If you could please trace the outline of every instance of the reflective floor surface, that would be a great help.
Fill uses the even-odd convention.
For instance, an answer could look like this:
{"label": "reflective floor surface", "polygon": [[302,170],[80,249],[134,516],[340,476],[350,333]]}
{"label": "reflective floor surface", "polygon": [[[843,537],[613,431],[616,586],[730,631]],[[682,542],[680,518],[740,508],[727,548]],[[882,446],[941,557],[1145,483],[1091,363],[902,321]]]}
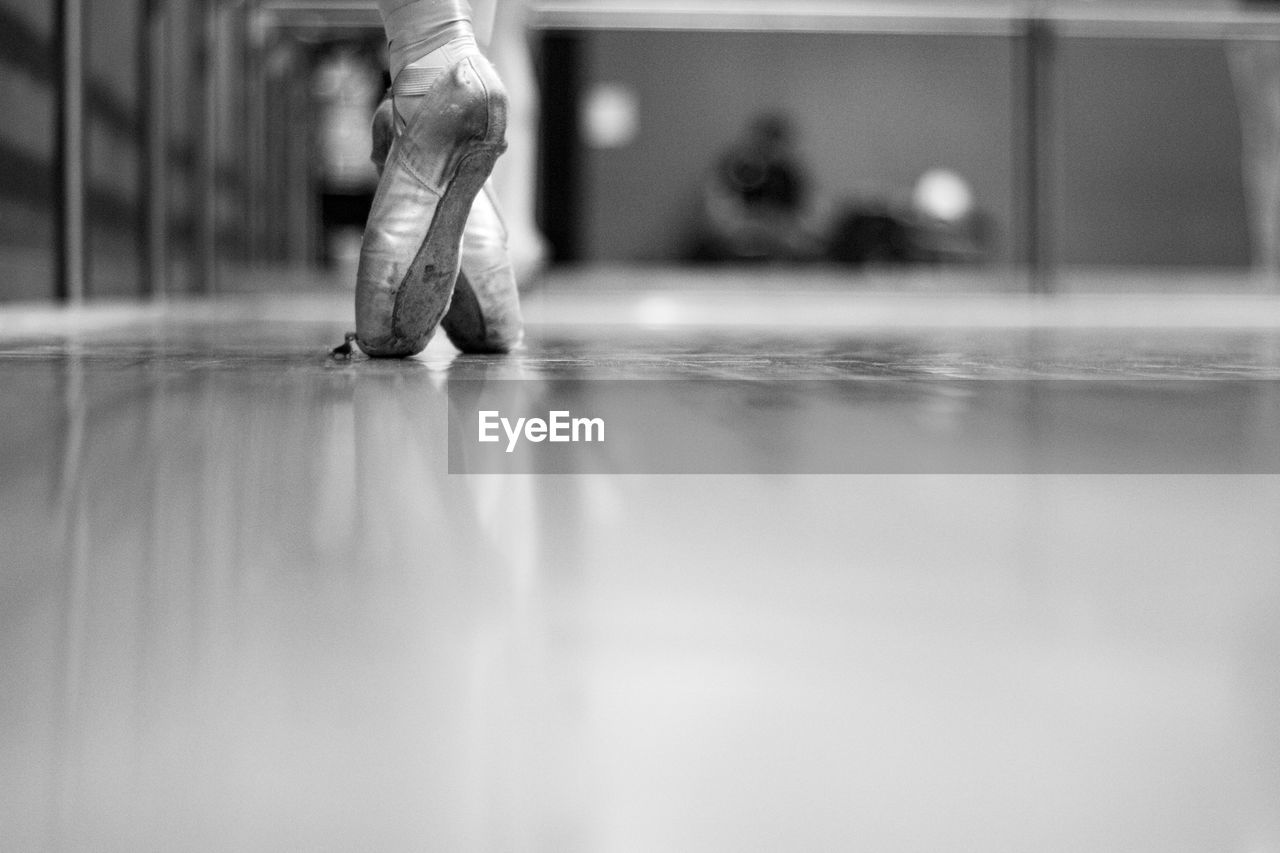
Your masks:
{"label": "reflective floor surface", "polygon": [[[552,286],[530,299],[530,347],[513,357],[458,357],[443,341],[412,362],[333,361],[327,354],[350,322],[347,296],[277,297],[67,311],[0,308],[0,536],[0,848],[18,851],[727,851],[1070,851],[1275,853],[1280,846],[1280,478],[1273,476],[644,475],[523,476],[447,474],[447,382],[456,378],[609,379],[1073,380],[1151,379],[1248,381],[1260,388],[1250,413],[1225,417],[1211,394],[1175,412],[1217,424],[1204,450],[1270,441],[1280,423],[1270,382],[1280,378],[1280,304],[1266,297],[1030,301],[992,297],[983,312],[947,296],[802,295],[804,307],[780,318],[778,294],[622,290],[589,296]],[[854,395],[842,405],[885,426],[925,419],[943,437],[953,424],[928,394],[909,407]],[[1137,405],[1119,433],[1169,413]],[[763,454],[800,435],[744,449]]]}

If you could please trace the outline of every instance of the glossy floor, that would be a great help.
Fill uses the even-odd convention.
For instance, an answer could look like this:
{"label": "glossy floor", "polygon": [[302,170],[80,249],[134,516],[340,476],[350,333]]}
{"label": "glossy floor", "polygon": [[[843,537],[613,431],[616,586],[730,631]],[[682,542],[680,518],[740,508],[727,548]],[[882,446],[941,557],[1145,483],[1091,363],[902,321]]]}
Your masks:
{"label": "glossy floor", "polygon": [[[530,300],[530,349],[515,358],[459,358],[442,344],[410,363],[329,360],[350,313],[344,294],[83,310],[0,310],[0,536],[0,846],[10,850],[211,851],[1043,851],[1280,852],[1280,478],[1269,476],[645,476],[447,475],[445,388],[450,378],[915,379],[1142,377],[1268,381],[1280,378],[1280,304],[1268,298],[989,299],[982,311],[955,297],[648,291],[590,295],[553,286]],[[1214,440],[1257,442],[1276,429],[1273,394],[1262,407]],[[885,409],[904,419],[937,415],[924,398],[919,410]],[[847,401],[851,414],[886,405],[875,398]],[[1210,414],[1211,396],[1178,415]]]}

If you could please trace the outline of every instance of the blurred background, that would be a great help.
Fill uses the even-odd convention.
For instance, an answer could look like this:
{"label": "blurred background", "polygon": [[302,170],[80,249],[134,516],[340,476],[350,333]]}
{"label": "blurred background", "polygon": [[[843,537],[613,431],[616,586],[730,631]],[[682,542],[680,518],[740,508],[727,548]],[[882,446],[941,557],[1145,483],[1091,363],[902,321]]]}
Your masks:
{"label": "blurred background", "polygon": [[[1005,270],[1152,268],[1191,271],[1200,290],[1240,287],[1238,275],[1269,252],[1249,228],[1268,227],[1248,200],[1273,209],[1275,190],[1249,187],[1250,159],[1275,160],[1274,82],[1232,54],[1267,51],[1278,25],[1267,3],[1204,2],[898,3],[814,2],[795,9],[768,2],[672,4],[615,0],[531,0],[522,45],[542,102],[518,140],[543,246],[535,254],[556,264],[661,264],[756,260],[823,263],[845,268],[904,263],[958,263]],[[6,116],[0,135],[0,300],[18,300],[334,286],[349,277],[375,177],[367,162],[369,116],[386,83],[385,45],[376,7],[360,0],[126,0],[110,4],[0,0],[1,108]],[[796,185],[763,226],[733,220],[762,208],[724,209],[753,178],[730,163],[750,148],[751,129],[771,120],[786,139],[777,160]],[[749,227],[795,232],[781,246],[745,249],[728,232]],[[1263,111],[1246,143],[1250,101]]]}

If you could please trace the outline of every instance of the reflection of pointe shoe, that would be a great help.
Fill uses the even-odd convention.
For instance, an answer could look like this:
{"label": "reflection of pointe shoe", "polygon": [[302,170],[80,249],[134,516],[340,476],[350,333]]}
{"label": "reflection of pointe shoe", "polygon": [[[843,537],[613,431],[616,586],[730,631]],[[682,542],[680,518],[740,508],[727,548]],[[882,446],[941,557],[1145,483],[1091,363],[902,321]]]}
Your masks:
{"label": "reflection of pointe shoe", "polygon": [[[464,353],[506,353],[519,346],[523,333],[523,323],[520,310],[515,265],[508,247],[508,233],[492,186],[488,182],[474,200],[463,234],[460,269],[449,308],[441,324],[452,343]],[[380,177],[396,136],[394,105],[388,96],[378,106],[372,122],[372,159]],[[534,266],[540,268],[542,257],[541,250]]]}
{"label": "reflection of pointe shoe", "polygon": [[477,55],[459,61],[435,82],[421,98],[416,111],[390,148],[366,227],[357,280],[356,307],[357,343],[370,356],[405,357],[423,350],[448,307],[459,268],[461,239],[472,204],[505,146],[507,107],[505,91],[489,63]]}

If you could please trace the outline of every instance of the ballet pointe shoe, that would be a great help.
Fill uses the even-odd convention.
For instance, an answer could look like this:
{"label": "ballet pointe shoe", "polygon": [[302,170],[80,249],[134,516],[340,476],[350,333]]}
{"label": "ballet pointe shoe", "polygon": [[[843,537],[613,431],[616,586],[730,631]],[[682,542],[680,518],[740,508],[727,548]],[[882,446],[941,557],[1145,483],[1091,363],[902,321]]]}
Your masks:
{"label": "ballet pointe shoe", "polygon": [[356,343],[372,357],[409,357],[423,350],[449,307],[460,265],[462,236],[473,202],[505,147],[507,108],[505,91],[488,61],[474,55],[457,62],[423,95],[413,116],[389,148],[365,232],[357,277],[356,300]]}
{"label": "ballet pointe shoe", "polygon": [[442,322],[442,327],[452,343],[464,353],[507,353],[520,346],[523,335],[523,325],[515,277],[507,245],[507,232],[491,184],[486,184],[475,200],[465,227],[462,244],[461,270],[456,283],[453,300]]}
{"label": "ballet pointe shoe", "polygon": [[370,158],[377,171],[378,178],[381,179],[391,148],[396,136],[395,127],[395,116],[391,90],[387,91],[375,111],[371,126],[372,145]]}
{"label": "ballet pointe shoe", "polygon": [[[510,254],[507,229],[491,182],[487,182],[474,201],[463,232],[460,269],[449,308],[440,325],[456,348],[467,354],[507,354],[520,346],[523,336],[523,326],[513,260]],[[388,96],[379,105],[373,117],[371,158],[380,177],[395,138],[394,105]]]}

